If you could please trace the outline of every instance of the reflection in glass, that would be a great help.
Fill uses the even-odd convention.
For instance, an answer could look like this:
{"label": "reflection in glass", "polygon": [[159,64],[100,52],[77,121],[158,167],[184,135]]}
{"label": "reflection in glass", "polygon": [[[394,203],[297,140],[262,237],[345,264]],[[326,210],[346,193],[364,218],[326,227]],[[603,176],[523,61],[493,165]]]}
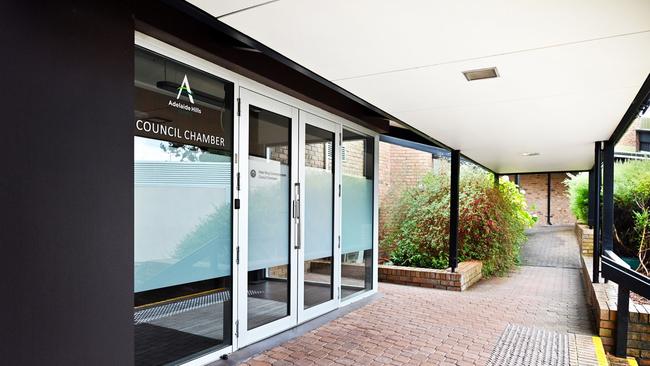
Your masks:
{"label": "reflection in glass", "polygon": [[304,262],[304,308],[306,309],[333,299],[333,261],[334,199],[334,148],[335,134],[331,132],[306,124],[305,135],[305,198],[305,214],[303,218],[304,232],[305,239],[303,243],[305,261]]}
{"label": "reflection in glass", "polygon": [[[233,84],[140,49],[135,50],[134,171],[134,324],[136,365],[157,365],[181,362],[197,355],[221,348],[231,343],[232,237],[232,151],[232,126]],[[175,92],[186,76],[196,97],[190,102],[187,92],[180,96]],[[199,133],[222,138],[208,141],[186,141],[184,130],[191,136]],[[172,107],[169,102],[185,103],[200,109],[201,114]]]}
{"label": "reflection in glass", "polygon": [[290,152],[291,119],[250,105],[249,116],[249,170],[248,174],[249,188],[248,224],[248,280],[247,321],[249,330],[282,318],[289,315],[289,301],[290,209]]}
{"label": "reflection in glass", "polygon": [[343,129],[342,158],[342,206],[341,283],[342,299],[372,289],[373,263],[372,252],[373,242],[373,190],[374,168],[374,139]]}

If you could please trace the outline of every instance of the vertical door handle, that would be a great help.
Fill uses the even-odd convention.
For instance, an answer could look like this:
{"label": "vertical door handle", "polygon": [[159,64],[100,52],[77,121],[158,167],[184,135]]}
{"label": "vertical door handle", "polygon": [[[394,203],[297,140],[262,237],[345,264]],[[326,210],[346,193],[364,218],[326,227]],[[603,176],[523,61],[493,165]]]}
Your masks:
{"label": "vertical door handle", "polygon": [[295,224],[295,249],[301,249],[301,212],[300,205],[301,207],[300,188],[300,183],[295,183],[294,187],[295,191],[295,199],[293,202],[293,208]]}

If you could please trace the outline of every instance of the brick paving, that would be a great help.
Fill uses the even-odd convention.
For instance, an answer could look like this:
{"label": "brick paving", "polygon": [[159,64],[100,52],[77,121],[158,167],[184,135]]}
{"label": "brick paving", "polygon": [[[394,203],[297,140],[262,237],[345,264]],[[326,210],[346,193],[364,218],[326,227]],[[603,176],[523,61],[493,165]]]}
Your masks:
{"label": "brick paving", "polygon": [[[561,230],[550,229],[545,233],[543,229],[531,232],[529,245],[538,247],[524,249],[523,265],[507,276],[484,280],[464,292],[456,292],[381,283],[379,289],[384,297],[301,336],[243,362],[243,366],[279,365],[486,365],[501,335],[510,324],[569,334],[574,339],[588,339],[592,333],[590,320],[579,270],[566,265],[572,263],[570,259],[562,259],[557,255],[564,250],[558,247],[558,240],[567,246],[566,255],[578,256],[576,240]],[[571,359],[585,358],[583,364],[594,364],[589,349],[586,353],[573,350]],[[542,266],[529,265],[537,263]]]}
{"label": "brick paving", "polygon": [[522,249],[522,265],[527,266],[559,267],[581,269],[580,258],[577,252],[577,243],[573,225],[568,226],[559,226],[536,228],[529,231],[529,237],[528,242]]}

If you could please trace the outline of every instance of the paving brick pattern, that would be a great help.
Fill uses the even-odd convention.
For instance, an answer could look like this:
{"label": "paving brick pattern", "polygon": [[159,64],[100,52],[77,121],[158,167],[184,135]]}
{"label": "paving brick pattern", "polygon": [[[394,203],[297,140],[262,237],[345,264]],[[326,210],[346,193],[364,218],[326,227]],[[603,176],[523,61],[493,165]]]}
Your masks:
{"label": "paving brick pattern", "polygon": [[529,232],[529,238],[527,244],[522,247],[522,265],[529,266],[560,267],[577,269],[581,268],[580,259],[576,242],[576,238],[573,225],[569,226],[559,226],[539,228],[534,229]]}
{"label": "paving brick pattern", "polygon": [[[521,266],[506,277],[483,280],[465,292],[457,292],[381,283],[379,290],[385,296],[369,304],[308,333],[245,361],[244,365],[466,365],[486,365],[501,335],[509,325],[519,325],[553,332],[592,335],[591,327],[579,270],[565,266],[571,262],[557,259],[554,253],[559,249],[548,249],[549,259],[540,263],[560,263],[562,268],[542,266]],[[572,243],[563,234],[552,230],[550,235],[531,234],[531,244],[553,248],[557,240],[573,246],[568,252],[578,255],[575,238]],[[544,249],[525,250],[525,255],[540,255]]]}

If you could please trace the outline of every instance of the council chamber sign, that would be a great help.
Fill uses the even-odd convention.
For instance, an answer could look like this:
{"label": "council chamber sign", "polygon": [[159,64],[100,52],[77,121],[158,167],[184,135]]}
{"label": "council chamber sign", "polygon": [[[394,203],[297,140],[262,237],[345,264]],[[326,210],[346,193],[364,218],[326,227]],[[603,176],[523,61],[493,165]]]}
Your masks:
{"label": "council chamber sign", "polygon": [[[167,141],[209,149],[225,150],[230,151],[232,147],[232,98],[227,97],[228,93],[226,89],[217,95],[210,94],[192,89],[191,80],[186,73],[179,82],[164,80],[154,83],[135,83],[135,101],[134,134],[138,136]],[[230,85],[224,85],[225,89]]]}

